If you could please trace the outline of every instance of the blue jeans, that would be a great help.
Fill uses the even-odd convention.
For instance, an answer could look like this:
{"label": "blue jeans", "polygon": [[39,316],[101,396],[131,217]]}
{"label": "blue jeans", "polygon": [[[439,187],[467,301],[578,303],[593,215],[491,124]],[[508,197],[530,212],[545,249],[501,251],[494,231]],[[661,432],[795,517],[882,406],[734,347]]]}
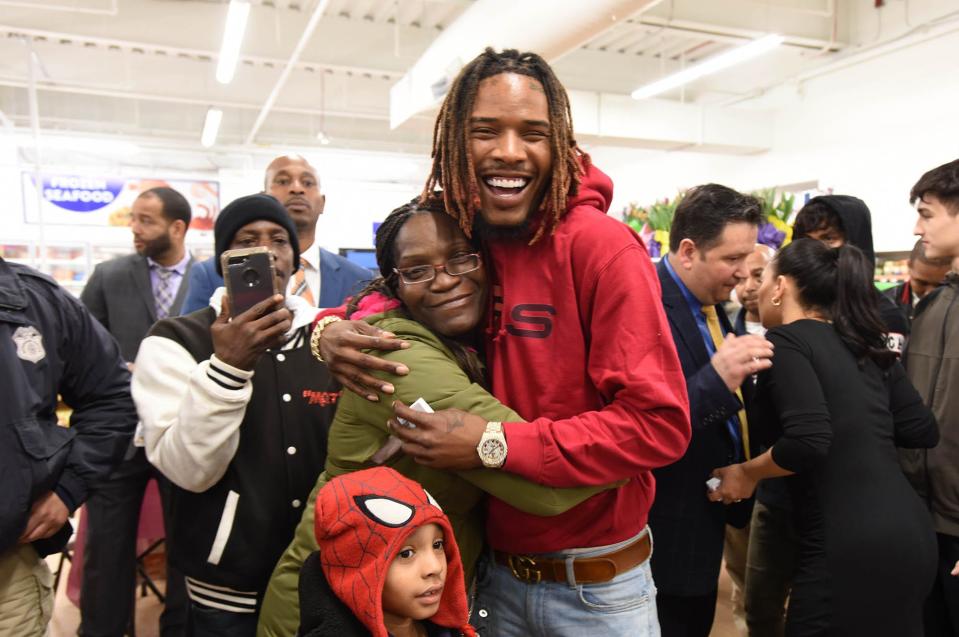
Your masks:
{"label": "blue jeans", "polygon": [[[489,610],[487,635],[498,637],[581,637],[585,634],[600,635],[604,637],[659,637],[660,633],[656,607],[656,591],[648,560],[643,563],[605,583],[572,585],[564,582],[543,582],[530,585],[515,578],[508,567],[487,563],[486,573],[479,579],[479,598]],[[550,554],[551,558],[574,557],[589,557],[617,550],[621,545],[578,551],[572,553]]]}

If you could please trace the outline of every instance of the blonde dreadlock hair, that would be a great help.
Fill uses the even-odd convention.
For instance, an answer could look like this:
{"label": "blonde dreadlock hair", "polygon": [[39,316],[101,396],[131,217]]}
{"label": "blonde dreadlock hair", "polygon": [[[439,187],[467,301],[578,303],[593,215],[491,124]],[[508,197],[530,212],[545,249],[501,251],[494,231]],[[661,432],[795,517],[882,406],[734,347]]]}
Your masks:
{"label": "blonde dreadlock hair", "polygon": [[437,195],[435,189],[440,188],[446,212],[456,220],[465,234],[470,237],[475,216],[480,209],[479,187],[475,175],[473,161],[469,151],[469,123],[479,84],[482,80],[507,72],[531,77],[541,84],[546,94],[549,114],[552,172],[547,191],[540,206],[541,222],[529,244],[533,244],[548,230],[552,234],[566,210],[568,197],[576,194],[584,168],[588,165],[589,158],[578,146],[574,137],[569,101],[566,91],[544,59],[535,53],[508,49],[498,53],[490,47],[461,70],[448,92],[434,126],[432,153],[433,162],[432,169],[421,196],[424,201]]}

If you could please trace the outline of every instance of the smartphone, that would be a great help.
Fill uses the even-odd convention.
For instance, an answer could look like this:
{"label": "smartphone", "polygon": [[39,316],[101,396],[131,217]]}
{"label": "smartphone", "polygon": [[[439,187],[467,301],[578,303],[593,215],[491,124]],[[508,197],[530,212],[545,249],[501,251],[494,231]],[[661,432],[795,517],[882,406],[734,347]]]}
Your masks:
{"label": "smartphone", "polygon": [[257,304],[277,294],[274,259],[267,247],[255,247],[224,251],[221,256],[221,263],[226,289],[231,305],[231,314],[235,317],[245,312]]}

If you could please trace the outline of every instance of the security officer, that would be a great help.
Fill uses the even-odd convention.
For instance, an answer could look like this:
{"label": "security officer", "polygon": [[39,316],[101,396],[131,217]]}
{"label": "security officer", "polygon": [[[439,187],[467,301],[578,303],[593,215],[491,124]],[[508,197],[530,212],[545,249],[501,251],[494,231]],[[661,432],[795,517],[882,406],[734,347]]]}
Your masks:
{"label": "security officer", "polygon": [[[130,375],[114,340],[80,303],[48,277],[28,267],[0,260],[0,400],[5,408],[0,411],[0,511],[0,634],[15,634],[27,637],[44,635],[53,607],[52,576],[41,556],[61,551],[72,533],[67,517],[86,500],[91,484],[110,473],[123,456],[138,420],[130,392]],[[68,428],[58,426],[56,411],[58,393],[73,411]]]}

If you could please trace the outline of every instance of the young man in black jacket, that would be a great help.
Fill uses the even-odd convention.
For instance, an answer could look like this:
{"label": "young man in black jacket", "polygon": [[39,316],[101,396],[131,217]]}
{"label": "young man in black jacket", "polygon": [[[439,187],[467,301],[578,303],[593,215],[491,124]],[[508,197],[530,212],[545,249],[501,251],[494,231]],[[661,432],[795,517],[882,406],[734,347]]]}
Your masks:
{"label": "young man in black jacket", "polygon": [[[798,213],[795,219],[793,229],[793,240],[808,238],[820,240],[830,247],[834,248],[848,243],[860,249],[872,263],[876,262],[871,227],[871,212],[863,201],[856,197],[845,195],[822,195],[809,200]],[[887,329],[887,342],[889,347],[901,354],[909,329],[908,323],[894,303],[876,291],[876,295],[881,317]]]}
{"label": "young man in black jacket", "polygon": [[[275,562],[291,540],[309,494],[325,461],[328,429],[340,391],[326,370],[310,353],[308,332],[318,310],[300,297],[277,294],[233,317],[230,300],[220,289],[211,300],[211,305],[185,316],[158,321],[140,347],[133,380],[133,394],[143,422],[147,457],[173,483],[168,542],[171,562],[184,573],[191,602],[187,620],[191,636],[228,634],[241,637],[255,634],[258,607]],[[284,290],[300,259],[295,227],[282,204],[269,195],[259,194],[240,198],[223,209],[215,225],[216,264],[227,249],[267,246],[274,257],[276,290]]]}
{"label": "young man in black jacket", "polygon": [[[31,637],[45,634],[53,603],[52,577],[41,557],[62,550],[71,535],[68,516],[87,499],[91,486],[110,473],[122,458],[138,421],[129,390],[130,377],[116,342],[82,305],[50,278],[30,268],[0,260],[0,360],[2,384],[0,399],[4,406],[0,420],[0,627],[0,633]],[[58,393],[73,410],[69,428],[59,427],[56,412]]]}

